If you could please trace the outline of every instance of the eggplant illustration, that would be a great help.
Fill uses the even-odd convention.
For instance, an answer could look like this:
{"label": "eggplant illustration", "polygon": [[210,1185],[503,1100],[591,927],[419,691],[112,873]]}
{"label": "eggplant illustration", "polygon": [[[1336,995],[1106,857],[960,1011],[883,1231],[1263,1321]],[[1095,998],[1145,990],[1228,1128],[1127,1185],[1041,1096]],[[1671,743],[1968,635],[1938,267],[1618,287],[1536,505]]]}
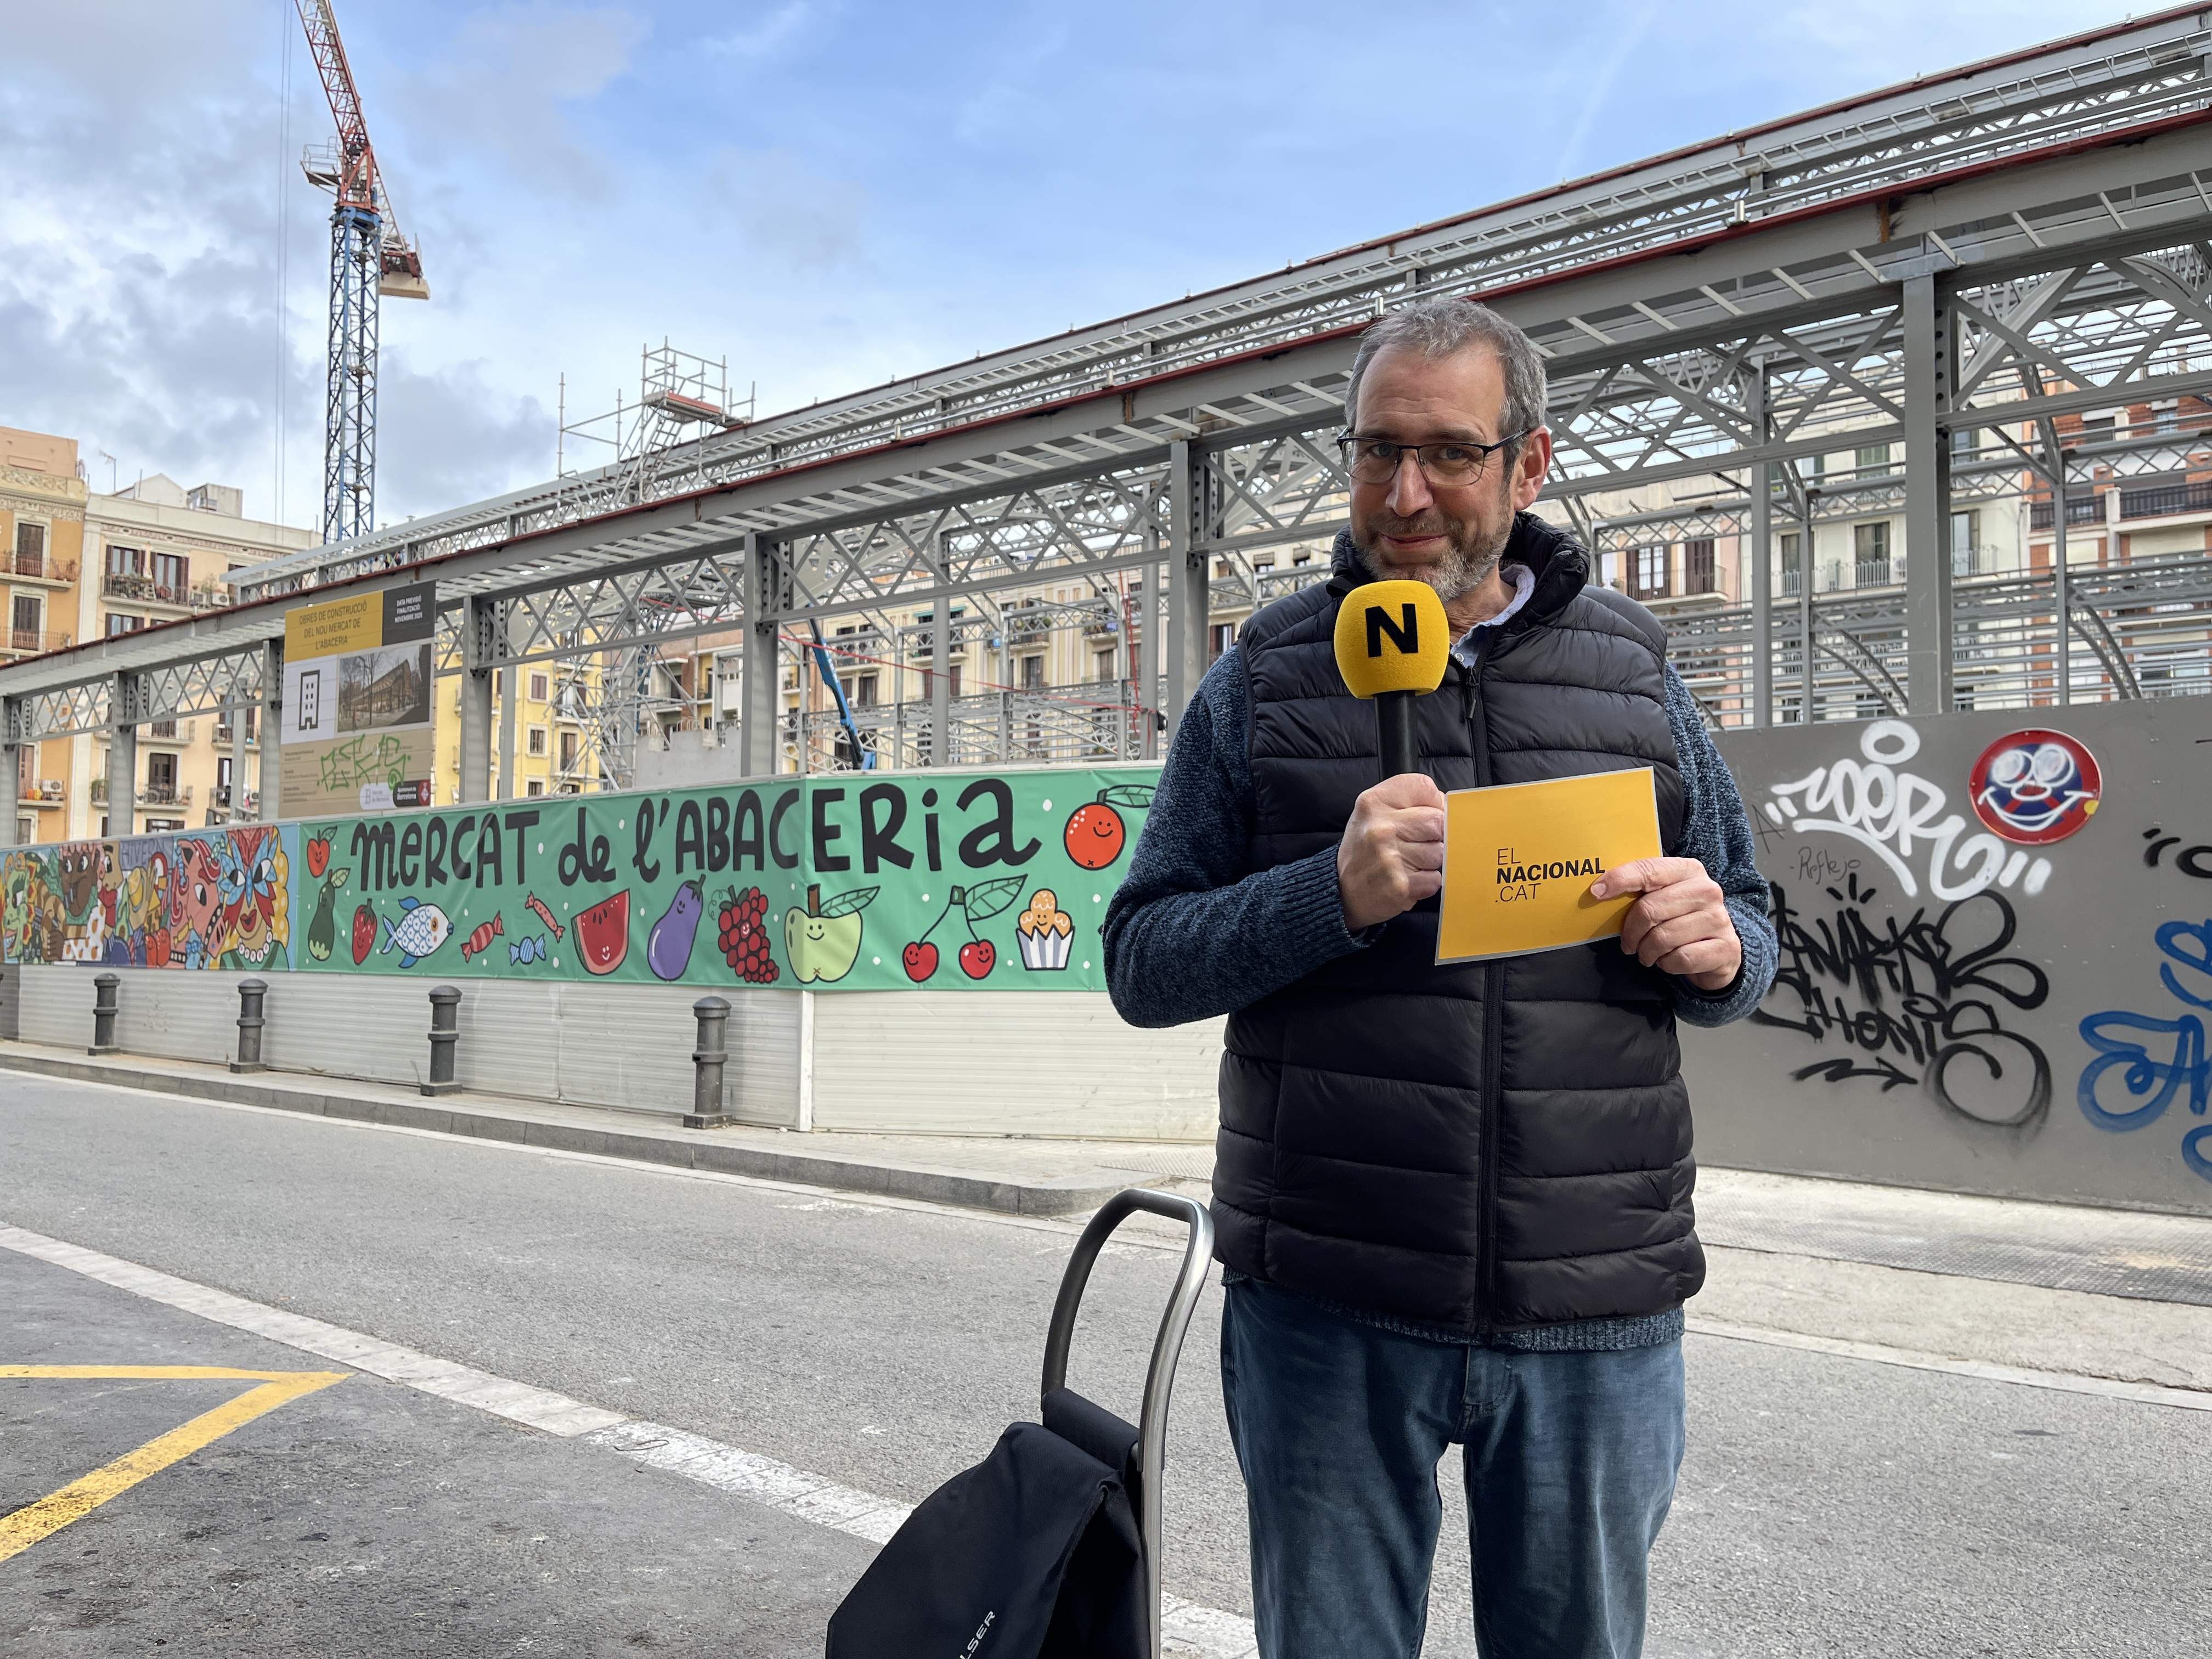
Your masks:
{"label": "eggplant illustration", "polygon": [[706,909],[702,890],[696,879],[682,882],[663,915],[653,925],[648,939],[647,958],[649,969],[662,981],[676,981],[685,972],[693,949],[697,928]]}

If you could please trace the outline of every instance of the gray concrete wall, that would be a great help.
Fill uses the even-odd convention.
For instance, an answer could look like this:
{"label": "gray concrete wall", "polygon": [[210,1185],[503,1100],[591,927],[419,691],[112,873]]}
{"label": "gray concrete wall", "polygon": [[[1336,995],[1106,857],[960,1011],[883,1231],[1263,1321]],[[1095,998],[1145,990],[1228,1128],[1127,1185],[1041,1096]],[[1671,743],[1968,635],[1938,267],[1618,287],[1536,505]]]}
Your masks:
{"label": "gray concrete wall", "polygon": [[[1719,1164],[1999,1194],[2212,1212],[2212,1133],[2203,1024],[2212,1006],[2212,697],[1735,732],[1720,744],[1758,828],[1760,867],[1781,890],[1782,979],[1755,1019],[1717,1032],[1683,1032],[1701,1158]],[[2031,726],[2057,729],[2084,744],[2100,765],[2102,791],[2094,815],[2075,835],[2030,847],[1989,835],[1970,801],[1969,773],[1989,744]]]}

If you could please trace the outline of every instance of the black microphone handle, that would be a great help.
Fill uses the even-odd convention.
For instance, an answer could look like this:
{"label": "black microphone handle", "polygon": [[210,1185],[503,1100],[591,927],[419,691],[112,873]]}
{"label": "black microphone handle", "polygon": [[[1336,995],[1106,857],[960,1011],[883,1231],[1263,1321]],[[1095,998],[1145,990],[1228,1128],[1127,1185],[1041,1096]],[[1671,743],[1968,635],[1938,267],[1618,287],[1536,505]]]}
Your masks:
{"label": "black microphone handle", "polygon": [[1414,701],[1419,694],[1411,690],[1385,691],[1376,697],[1382,779],[1419,770],[1415,738]]}

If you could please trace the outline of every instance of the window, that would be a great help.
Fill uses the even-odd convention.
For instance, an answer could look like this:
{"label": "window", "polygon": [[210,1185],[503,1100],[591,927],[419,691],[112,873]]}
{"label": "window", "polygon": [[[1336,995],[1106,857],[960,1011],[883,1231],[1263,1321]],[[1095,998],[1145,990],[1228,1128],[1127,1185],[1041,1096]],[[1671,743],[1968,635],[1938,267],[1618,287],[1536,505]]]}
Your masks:
{"label": "window", "polygon": [[580,746],[578,733],[565,731],[560,734],[559,752],[559,769],[564,772],[573,769],[576,763]]}
{"label": "window", "polygon": [[1890,523],[1884,520],[1856,525],[1853,528],[1855,565],[1854,582],[1856,586],[1881,586],[1893,580],[1890,565]]}
{"label": "window", "polygon": [[1816,480],[1824,477],[1826,468],[1826,456],[1821,453],[1800,458],[1796,464],[1800,479]]}
{"label": "window", "polygon": [[877,706],[879,698],[878,675],[872,672],[856,675],[854,684],[854,703],[857,708],[872,708]]}
{"label": "window", "polygon": [[186,561],[180,556],[171,554],[154,554],[151,558],[151,575],[156,597],[168,603],[183,604],[187,600],[189,585]]}
{"label": "window", "polygon": [[125,576],[141,574],[143,570],[143,554],[139,549],[109,543],[106,550],[107,574],[112,576]]}
{"label": "window", "polygon": [[110,612],[106,618],[106,633],[108,637],[114,637],[141,629],[144,625],[145,618],[121,613]]}
{"label": "window", "polygon": [[1856,469],[1863,472],[1881,472],[1888,471],[1891,464],[1891,446],[1887,443],[1858,447],[1855,453]]}
{"label": "window", "polygon": [[19,521],[15,527],[15,569],[16,574],[33,576],[43,575],[46,529],[45,526]]}
{"label": "window", "polygon": [[233,761],[231,757],[218,757],[217,767],[216,788],[222,798],[222,804],[227,804],[233,775]]}
{"label": "window", "polygon": [[1110,648],[1098,650],[1096,653],[1096,678],[1102,683],[1117,679],[1117,653]]}
{"label": "window", "polygon": [[177,757],[173,753],[157,751],[149,755],[147,760],[146,798],[150,802],[167,805],[174,803],[176,797]]}
{"label": "window", "polygon": [[532,779],[527,781],[526,793],[528,797],[541,797],[544,793],[544,781],[541,779]]}
{"label": "window", "polygon": [[1644,599],[1664,596],[1668,587],[1668,548],[1663,545],[1637,548],[1633,552],[1632,591],[1635,597]]}
{"label": "window", "polygon": [[[1235,641],[1236,626],[1231,623],[1218,623],[1210,625],[1210,659],[1218,659]],[[1100,678],[1110,678],[1110,672]],[[1110,653],[1104,653],[1110,661]]]}
{"label": "window", "polygon": [[1044,669],[1044,658],[1041,655],[1026,655],[1020,659],[1019,685],[1024,691],[1042,691],[1045,687]]}
{"label": "window", "polygon": [[526,740],[526,753],[531,756],[543,757],[547,752],[547,728],[541,726],[533,726],[528,728]]}
{"label": "window", "polygon": [[950,665],[947,674],[949,695],[956,699],[962,696],[963,671],[961,664],[954,663]]}
{"label": "window", "polygon": [[1796,597],[1802,590],[1802,544],[1800,532],[1783,532],[1779,538],[1782,583],[1782,592],[1784,597]]}
{"label": "window", "polygon": [[1700,538],[1686,541],[1684,545],[1685,559],[1685,592],[1688,593],[1710,593],[1716,591],[1714,538]]}
{"label": "window", "polygon": [[1978,513],[1976,509],[1953,512],[1950,516],[1952,568],[1954,576],[1972,576],[1978,574]]}
{"label": "window", "polygon": [[1975,428],[1954,429],[1949,435],[1949,447],[1952,458],[1955,460],[1972,459],[1978,453],[1979,434]]}
{"label": "window", "polygon": [[11,644],[15,649],[33,651],[40,649],[41,611],[40,601],[34,596],[16,595],[13,600]]}
{"label": "window", "polygon": [[532,672],[529,677],[527,693],[530,701],[542,703],[549,700],[548,676],[543,672]]}

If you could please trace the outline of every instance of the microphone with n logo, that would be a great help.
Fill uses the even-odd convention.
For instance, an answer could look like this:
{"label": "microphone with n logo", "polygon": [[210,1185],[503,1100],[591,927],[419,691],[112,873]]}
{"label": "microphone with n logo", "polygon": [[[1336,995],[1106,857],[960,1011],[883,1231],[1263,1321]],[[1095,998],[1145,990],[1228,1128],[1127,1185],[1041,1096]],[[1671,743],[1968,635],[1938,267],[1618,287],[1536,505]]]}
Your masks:
{"label": "microphone with n logo", "polygon": [[1346,686],[1355,696],[1376,701],[1382,778],[1418,770],[1413,699],[1436,690],[1442,681],[1449,655],[1449,623],[1434,588],[1419,580],[1402,580],[1372,582],[1352,590],[1340,604],[1334,635],[1334,659]]}

